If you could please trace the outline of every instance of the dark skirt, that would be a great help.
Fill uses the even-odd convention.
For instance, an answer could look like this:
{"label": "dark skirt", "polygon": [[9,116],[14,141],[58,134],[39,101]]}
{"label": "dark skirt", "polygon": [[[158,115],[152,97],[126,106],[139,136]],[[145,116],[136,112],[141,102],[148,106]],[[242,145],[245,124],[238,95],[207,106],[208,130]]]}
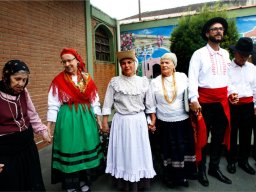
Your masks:
{"label": "dark skirt", "polygon": [[157,119],[156,126],[157,130],[156,130],[155,134],[151,134],[151,142],[153,153],[154,163],[155,168],[156,166],[157,174],[165,181],[170,181],[177,182],[182,181],[185,179],[196,179],[196,174],[197,172],[194,145],[193,130],[190,123],[189,119],[185,119],[187,120],[176,122],[165,122]]}
{"label": "dark skirt", "polygon": [[41,169],[39,157],[38,150],[34,141],[34,137],[32,128],[30,125],[29,129],[22,132],[19,132],[2,136],[0,136],[0,163],[5,165],[3,170],[0,174],[0,191],[45,191],[45,189],[41,172]]}

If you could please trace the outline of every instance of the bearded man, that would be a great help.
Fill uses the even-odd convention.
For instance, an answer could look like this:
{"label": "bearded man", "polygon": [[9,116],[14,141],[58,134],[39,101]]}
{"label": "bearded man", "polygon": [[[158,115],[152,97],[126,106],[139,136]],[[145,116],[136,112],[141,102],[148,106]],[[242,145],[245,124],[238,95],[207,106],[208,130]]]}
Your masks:
{"label": "bearded man", "polygon": [[[205,46],[195,51],[191,57],[188,76],[189,78],[189,91],[190,109],[195,115],[202,116],[204,122],[205,136],[198,138],[199,140],[203,138],[205,141],[205,145],[200,148],[196,147],[196,150],[200,150],[200,157],[197,157],[198,167],[198,181],[204,186],[208,186],[209,182],[206,173],[206,146],[209,134],[211,132],[211,140],[209,146],[209,154],[210,158],[208,174],[216,178],[222,182],[228,184],[233,183],[230,179],[223,175],[219,167],[222,150],[222,143],[225,142],[229,147],[230,129],[230,114],[228,102],[228,93],[227,89],[228,85],[228,69],[231,62],[229,58],[229,53],[220,47],[223,37],[227,33],[228,27],[228,23],[224,18],[216,17],[207,21],[202,28],[201,36],[207,43]],[[230,97],[230,102],[235,103],[237,102],[237,94],[233,93]],[[199,128],[198,133],[202,131],[202,127]]]}

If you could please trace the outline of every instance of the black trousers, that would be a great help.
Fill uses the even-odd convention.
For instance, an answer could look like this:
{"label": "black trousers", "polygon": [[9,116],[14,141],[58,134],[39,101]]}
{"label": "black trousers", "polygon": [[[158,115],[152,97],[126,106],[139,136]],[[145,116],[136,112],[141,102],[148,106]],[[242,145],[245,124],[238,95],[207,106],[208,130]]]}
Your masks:
{"label": "black trousers", "polygon": [[[230,103],[231,119],[231,137],[230,150],[227,156],[228,163],[245,162],[247,162],[250,155],[251,143],[252,130],[253,126],[254,114],[254,105],[251,101],[251,103],[240,105],[231,105]],[[237,141],[237,137],[239,140],[239,148],[237,142]]]}
{"label": "black trousers", "polygon": [[[222,103],[211,103],[203,104],[201,103],[203,117],[206,124],[207,130],[207,134],[208,138],[210,133],[211,135],[211,139],[209,151],[210,156],[209,169],[215,170],[219,169],[219,164],[222,152],[222,144],[224,139],[226,128],[228,124],[228,121],[224,112],[224,110],[221,104]],[[199,172],[201,171],[205,171],[206,169],[206,148],[203,148],[202,153],[202,160],[203,161],[199,162],[198,168]]]}

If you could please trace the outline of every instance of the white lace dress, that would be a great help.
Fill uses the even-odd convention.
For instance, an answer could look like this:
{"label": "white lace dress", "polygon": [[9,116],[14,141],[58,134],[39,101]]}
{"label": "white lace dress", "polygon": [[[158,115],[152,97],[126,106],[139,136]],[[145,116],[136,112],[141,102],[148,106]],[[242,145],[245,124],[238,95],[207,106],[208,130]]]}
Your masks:
{"label": "white lace dress", "polygon": [[108,148],[106,173],[109,173],[116,178],[121,178],[127,181],[134,182],[138,182],[142,178],[153,178],[156,174],[153,165],[147,125],[145,113],[144,114],[145,107],[144,102],[146,93],[149,87],[149,83],[147,77],[131,76],[133,77],[120,76],[112,78],[108,86],[102,111],[103,115],[110,115],[113,104],[116,111],[112,121],[110,132],[109,144]]}

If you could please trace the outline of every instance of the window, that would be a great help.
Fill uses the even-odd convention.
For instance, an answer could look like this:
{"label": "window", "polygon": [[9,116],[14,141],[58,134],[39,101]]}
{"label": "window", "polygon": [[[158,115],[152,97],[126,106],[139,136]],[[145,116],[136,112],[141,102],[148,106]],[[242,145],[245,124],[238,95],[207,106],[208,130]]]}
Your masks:
{"label": "window", "polygon": [[108,35],[103,28],[99,27],[95,32],[95,42],[96,56],[96,60],[105,61],[110,61],[111,57],[110,56],[111,49],[110,51],[110,39]]}

